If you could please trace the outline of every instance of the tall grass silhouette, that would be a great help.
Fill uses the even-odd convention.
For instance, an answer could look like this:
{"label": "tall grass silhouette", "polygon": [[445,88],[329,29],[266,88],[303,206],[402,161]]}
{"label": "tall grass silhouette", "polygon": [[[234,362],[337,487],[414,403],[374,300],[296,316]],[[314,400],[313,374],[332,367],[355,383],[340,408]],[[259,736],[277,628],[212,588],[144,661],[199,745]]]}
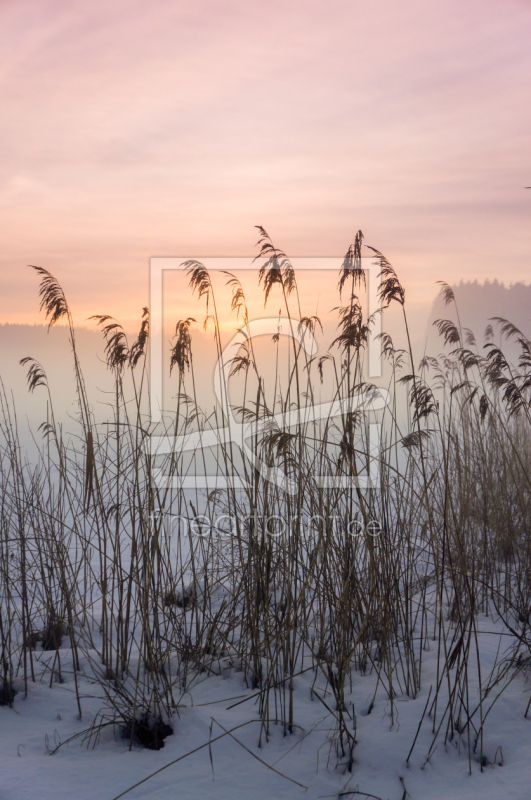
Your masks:
{"label": "tall grass silhouette", "polygon": [[[150,313],[144,308],[138,337],[131,343],[118,321],[106,314],[93,317],[101,329],[114,386],[111,421],[102,426],[95,421],[76,346],[74,321],[57,278],[39,266],[41,307],[50,326],[63,320],[69,327],[78,403],[77,429],[67,438],[55,415],[44,366],[25,357],[29,391],[48,392],[48,417],[41,426],[40,461],[31,464],[20,448],[15,409],[3,390],[0,463],[0,704],[12,704],[17,685],[28,694],[35,679],[75,680],[79,717],[83,716],[82,674],[98,682],[102,692],[101,712],[82,734],[94,743],[105,726],[118,726],[128,741],[159,749],[185,696],[203,678],[236,669],[257,698],[258,742],[265,747],[274,725],[290,736],[296,729],[296,678],[312,674],[311,694],[334,723],[330,743],[337,764],[352,771],[357,740],[357,711],[348,698],[357,673],[375,675],[374,691],[386,696],[394,723],[396,698],[417,696],[423,685],[424,653],[437,648],[437,676],[423,713],[431,721],[430,757],[438,742],[458,738],[470,763],[487,764],[483,740],[491,709],[507,685],[527,669],[531,656],[530,432],[531,342],[506,319],[493,320],[504,337],[518,344],[519,358],[514,365],[489,338],[481,349],[470,331],[461,328],[453,290],[443,282],[440,291],[457,320],[436,321],[445,353],[415,362],[408,329],[406,293],[392,265],[380,251],[370,248],[380,265],[381,306],[398,305],[403,316],[405,348],[398,348],[387,333],[381,336],[389,403],[369,418],[380,425],[379,486],[364,490],[357,479],[372,469],[367,413],[348,405],[353,398],[371,398],[376,388],[364,377],[370,324],[364,317],[360,297],[364,287],[361,231],[340,265],[338,277],[338,332],[327,354],[311,358],[297,339],[291,337],[285,373],[278,360],[273,394],[265,390],[272,377],[260,374],[251,337],[233,360],[230,375],[240,377],[241,396],[208,418],[198,401],[191,317],[178,321],[168,361],[175,392],[175,408],[164,416],[164,433],[171,437],[224,424],[231,413],[251,426],[253,445],[262,463],[290,478],[290,493],[236,453],[232,443],[219,442],[214,463],[224,486],[209,493],[184,489],[179,480],[206,467],[199,453],[191,461],[177,448],[161,457],[150,454],[149,439],[154,430],[146,410],[149,390],[147,355]],[[258,278],[266,302],[278,290],[285,319],[318,337],[322,323],[299,306],[298,278],[288,256],[259,228]],[[205,323],[212,327],[218,357],[223,351],[215,292],[209,273],[199,261],[186,262],[190,291],[205,302]],[[282,427],[277,416],[312,406],[324,381],[343,410],[339,416]],[[504,652],[486,666],[477,635],[481,614],[502,619],[509,634]],[[238,278],[227,272],[234,316],[249,324],[244,288]],[[243,478],[245,489],[231,485],[235,474]]]}

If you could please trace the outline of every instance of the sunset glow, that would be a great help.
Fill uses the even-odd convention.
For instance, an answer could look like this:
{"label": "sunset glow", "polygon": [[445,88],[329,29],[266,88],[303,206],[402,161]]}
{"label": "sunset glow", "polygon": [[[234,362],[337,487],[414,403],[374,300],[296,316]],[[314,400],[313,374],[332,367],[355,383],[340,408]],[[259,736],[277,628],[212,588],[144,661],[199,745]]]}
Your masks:
{"label": "sunset glow", "polygon": [[111,313],[133,326],[148,298],[149,257],[159,255],[255,255],[256,225],[263,224],[277,244],[293,256],[343,254],[358,229],[393,262],[408,289],[411,308],[433,298],[435,280],[499,278],[507,283],[528,278],[530,193],[529,150],[529,97],[531,5],[527,0],[444,0],[392,2],[274,2],[266,5],[238,2],[159,3],[154,7],[138,2],[70,4],[21,0],[1,4],[0,35],[4,56],[0,78],[2,109],[1,253],[2,295],[1,322],[40,322],[30,264],[46,266],[62,282],[79,324],[92,313]]}

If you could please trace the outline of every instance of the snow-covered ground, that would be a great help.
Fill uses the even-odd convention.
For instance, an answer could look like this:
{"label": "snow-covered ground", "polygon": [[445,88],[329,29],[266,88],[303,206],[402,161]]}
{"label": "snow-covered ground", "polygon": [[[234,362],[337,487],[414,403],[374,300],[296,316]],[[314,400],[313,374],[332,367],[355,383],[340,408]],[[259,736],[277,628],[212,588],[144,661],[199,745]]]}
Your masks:
{"label": "snow-covered ground", "polygon": [[[50,668],[56,653],[37,650],[41,678],[30,685],[26,699],[21,686],[12,708],[0,707],[0,800],[111,800],[157,771],[163,770],[124,795],[129,798],[161,798],[253,800],[276,798],[374,797],[389,800],[450,798],[492,800],[522,800],[531,796],[531,718],[524,719],[531,683],[527,685],[525,671],[512,668],[484,702],[484,716],[495,699],[486,723],[483,750],[488,762],[481,771],[478,753],[472,755],[470,775],[466,733],[444,744],[445,721],[432,756],[427,760],[433,737],[433,720],[425,715],[408,767],[406,760],[421,721],[431,686],[436,687],[437,641],[429,641],[430,649],[423,653],[422,688],[416,699],[396,697],[393,724],[388,696],[379,687],[372,709],[368,713],[377,685],[376,674],[353,672],[352,693],[347,694],[347,708],[353,703],[357,731],[354,766],[351,774],[338,765],[334,743],[335,720],[316,694],[333,708],[331,696],[324,691],[324,680],[310,668],[295,679],[295,733],[284,736],[282,725],[272,725],[270,740],[258,748],[260,724],[256,707],[256,692],[245,685],[243,673],[222,663],[221,675],[200,674],[180,701],[179,713],[171,721],[174,732],[159,751],[146,750],[121,738],[119,727],[104,727],[98,741],[70,737],[87,730],[102,708],[102,692],[97,683],[80,677],[83,717],[79,720],[72,672],[68,672],[69,650],[65,647],[61,654],[64,682],[50,684]],[[503,624],[481,614],[477,616],[482,666],[501,658],[506,641]],[[469,673],[470,708],[476,708],[478,698],[477,674]],[[447,695],[442,685],[439,702],[439,718]],[[498,700],[498,692],[508,683]]]}

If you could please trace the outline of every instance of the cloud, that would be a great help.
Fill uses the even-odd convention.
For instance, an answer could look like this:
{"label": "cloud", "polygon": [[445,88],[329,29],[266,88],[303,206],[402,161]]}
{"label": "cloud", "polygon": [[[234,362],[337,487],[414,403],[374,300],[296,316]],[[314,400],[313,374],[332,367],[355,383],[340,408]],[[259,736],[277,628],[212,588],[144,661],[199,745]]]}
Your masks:
{"label": "cloud", "polygon": [[[2,108],[0,198],[3,231],[0,269],[13,272],[28,262],[42,263],[66,278],[82,314],[92,313],[103,285],[110,311],[133,316],[146,301],[148,257],[160,253],[212,254],[252,252],[255,223],[266,225],[284,248],[296,254],[325,254],[344,251],[360,226],[370,242],[396,260],[415,302],[428,297],[435,279],[453,280],[464,268],[471,277],[495,277],[501,271],[517,280],[527,276],[529,199],[525,192],[530,112],[527,82],[531,61],[528,45],[531,23],[528,4],[490,0],[441,0],[367,3],[309,0],[278,2],[160,2],[153,7],[137,1],[71,3],[25,0],[0,8],[0,44],[7,54],[0,77]],[[26,283],[10,276],[0,320],[27,315]]]}

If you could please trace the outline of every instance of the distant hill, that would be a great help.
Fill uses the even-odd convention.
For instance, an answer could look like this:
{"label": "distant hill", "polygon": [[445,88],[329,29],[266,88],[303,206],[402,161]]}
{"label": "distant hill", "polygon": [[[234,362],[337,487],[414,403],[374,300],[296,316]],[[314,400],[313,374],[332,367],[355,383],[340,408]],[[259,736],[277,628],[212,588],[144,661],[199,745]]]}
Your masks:
{"label": "distant hill", "polygon": [[[527,338],[531,338],[531,285],[518,283],[507,286],[497,280],[481,283],[477,281],[460,283],[452,286],[462,327],[471,329],[481,351],[484,341],[484,335],[487,325],[492,324],[496,333],[496,326],[492,321],[492,317],[501,317],[509,320],[521,330]],[[456,308],[453,302],[446,306],[440,294],[434,302],[428,320],[426,335],[428,339],[428,351],[433,353],[435,349],[442,350],[442,343],[432,322],[438,319],[450,319],[457,322]],[[500,338],[495,333],[495,339]]]}

